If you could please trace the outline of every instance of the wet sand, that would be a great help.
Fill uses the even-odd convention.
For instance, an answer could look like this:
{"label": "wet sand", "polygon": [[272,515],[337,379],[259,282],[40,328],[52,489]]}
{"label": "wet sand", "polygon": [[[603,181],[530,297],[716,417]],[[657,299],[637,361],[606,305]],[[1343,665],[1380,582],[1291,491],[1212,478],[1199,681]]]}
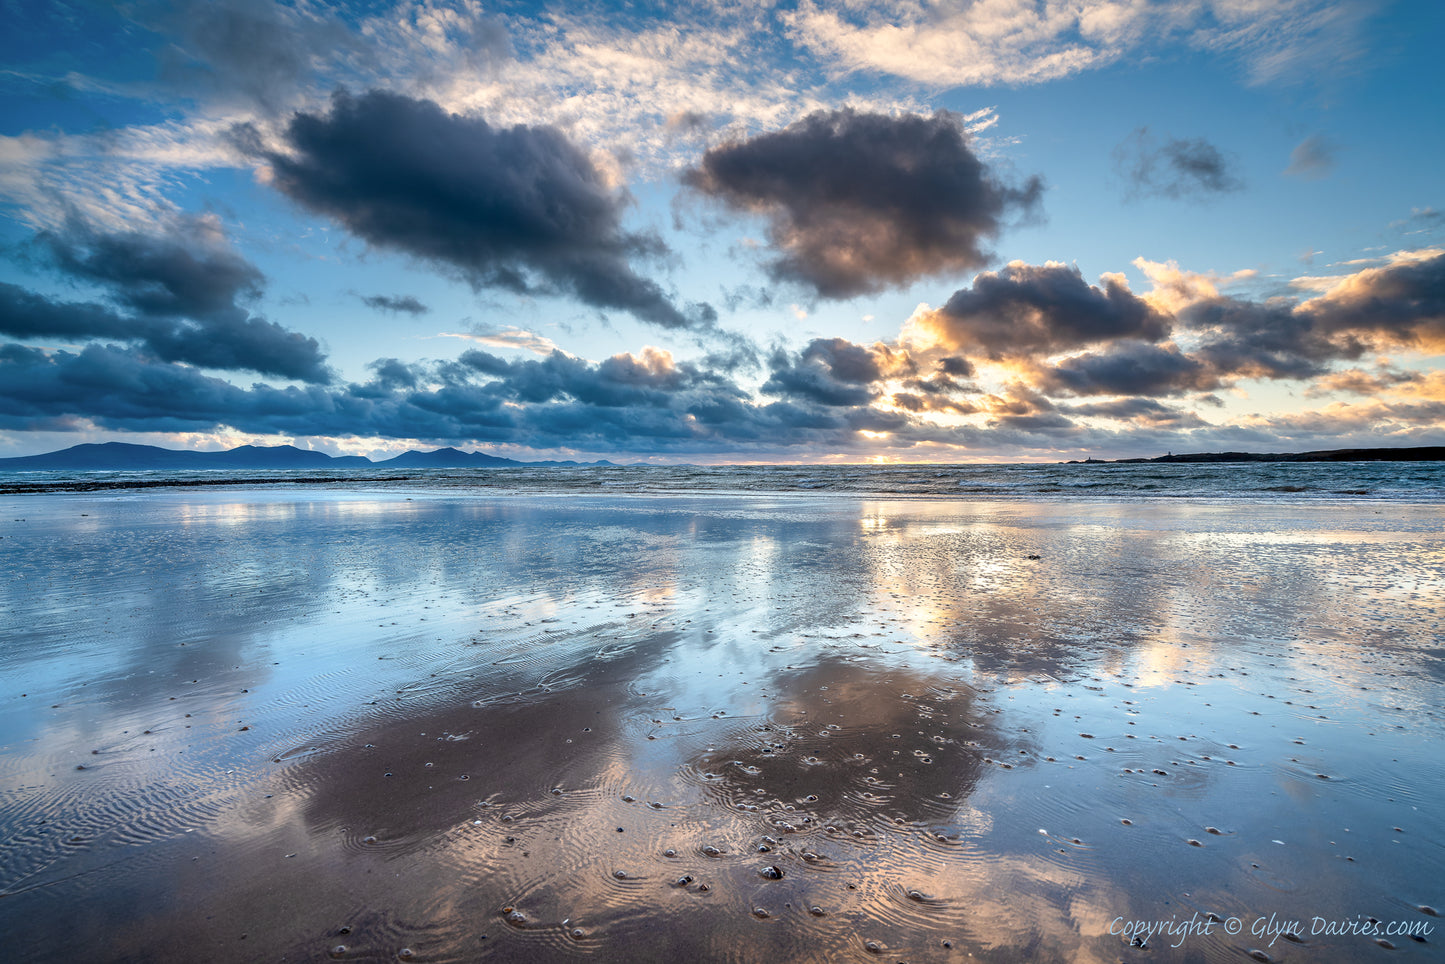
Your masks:
{"label": "wet sand", "polygon": [[1439,959],[1445,872],[1441,697],[1445,674],[1445,536],[1440,507],[1397,504],[986,503],[786,497],[502,497],[273,490],[0,497],[0,931],[12,961],[600,960],[1177,961]]}

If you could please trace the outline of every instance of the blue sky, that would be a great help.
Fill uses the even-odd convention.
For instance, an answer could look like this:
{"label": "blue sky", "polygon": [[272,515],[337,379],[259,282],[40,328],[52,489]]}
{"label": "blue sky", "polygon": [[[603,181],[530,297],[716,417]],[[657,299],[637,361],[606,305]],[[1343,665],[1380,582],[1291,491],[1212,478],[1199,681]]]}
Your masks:
{"label": "blue sky", "polygon": [[0,457],[113,439],[201,449],[275,443],[374,456],[450,444],[516,457],[606,457],[621,461],[1015,461],[1445,443],[1445,198],[1441,198],[1442,5],[1380,0],[1010,0],[686,3],[9,3],[0,57]]}

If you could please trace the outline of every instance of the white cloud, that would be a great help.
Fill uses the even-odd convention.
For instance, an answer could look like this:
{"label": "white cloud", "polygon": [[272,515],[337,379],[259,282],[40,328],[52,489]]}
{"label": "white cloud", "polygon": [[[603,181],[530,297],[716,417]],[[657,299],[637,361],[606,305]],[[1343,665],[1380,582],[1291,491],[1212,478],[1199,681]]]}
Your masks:
{"label": "white cloud", "polygon": [[[1321,0],[1030,0],[885,0],[830,7],[808,0],[789,10],[764,2],[678,6],[675,16],[622,18],[561,9],[536,19],[490,14],[475,0],[411,0],[355,22],[283,5],[236,6],[272,26],[278,44],[291,29],[308,32],[288,87],[265,86],[268,97],[247,102],[203,86],[167,89],[163,82],[126,86],[68,73],[67,84],[161,106],[174,120],[95,133],[42,133],[0,138],[0,192],[32,226],[52,226],[71,211],[110,227],[154,220],[169,211],[182,177],[212,169],[246,165],[225,138],[233,124],[251,122],[264,139],[275,135],[292,110],[321,110],[333,88],[385,87],[499,124],[551,124],[567,132],[614,182],[665,177],[719,140],[781,127],[813,111],[847,105],[861,111],[928,112],[928,87],[1047,82],[1172,42],[1237,52],[1257,62],[1256,75],[1272,76],[1359,20]],[[991,106],[964,115],[981,156],[1010,140],[987,138],[1000,118]],[[218,41],[225,72],[241,54]],[[195,32],[182,6],[174,30]],[[857,72],[886,76],[858,83]],[[190,44],[199,59],[211,48]],[[318,53],[322,40],[338,40]]]}
{"label": "white cloud", "polygon": [[1253,81],[1263,82],[1288,76],[1304,61],[1337,59],[1350,45],[1363,14],[1360,5],[1319,0],[1174,0],[1160,4],[1146,0],[954,0],[950,3],[901,0],[849,5],[852,17],[811,0],[804,0],[795,12],[781,15],[795,41],[831,62],[836,71],[888,74],[936,87],[1042,83],[1108,65],[1129,53],[1172,41],[1242,56]]}
{"label": "white cloud", "polygon": [[546,357],[560,348],[549,338],[514,326],[504,326],[500,328],[490,329],[479,327],[469,332],[440,332],[440,337],[455,338],[473,341],[492,347],[514,349],[524,349]]}
{"label": "white cloud", "polygon": [[1176,314],[1189,305],[1219,297],[1219,288],[1256,277],[1258,273],[1255,269],[1242,269],[1225,276],[1210,272],[1196,272],[1183,269],[1174,261],[1158,262],[1139,257],[1131,263],[1153,284],[1152,290],[1139,296],[1157,309],[1168,314]]}

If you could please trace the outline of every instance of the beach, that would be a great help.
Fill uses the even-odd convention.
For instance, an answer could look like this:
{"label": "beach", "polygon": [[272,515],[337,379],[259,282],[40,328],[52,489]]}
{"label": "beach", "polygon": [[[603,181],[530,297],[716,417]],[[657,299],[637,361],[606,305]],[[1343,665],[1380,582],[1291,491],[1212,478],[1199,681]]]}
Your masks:
{"label": "beach", "polygon": [[1437,912],[1445,903],[1445,743],[1445,530],[1440,503],[1339,498],[1227,500],[875,498],[856,493],[560,494],[450,489],[276,486],[0,496],[0,924],[11,959],[30,961],[594,960],[865,961],[1168,961],[1433,959],[1445,939]]}

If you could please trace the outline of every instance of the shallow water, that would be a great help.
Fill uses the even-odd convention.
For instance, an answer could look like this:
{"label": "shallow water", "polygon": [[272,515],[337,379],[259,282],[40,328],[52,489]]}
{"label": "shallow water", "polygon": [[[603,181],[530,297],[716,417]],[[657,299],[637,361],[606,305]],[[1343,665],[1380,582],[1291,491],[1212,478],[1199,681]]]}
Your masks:
{"label": "shallow water", "polygon": [[[390,469],[262,470],[246,473],[246,484],[302,485],[340,489],[513,493],[573,495],[826,494],[880,499],[903,498],[1045,502],[1177,500],[1265,503],[1312,502],[1378,502],[1445,503],[1445,461],[1412,462],[1064,463],[925,465],[694,465],[518,466],[453,469]],[[0,494],[176,487],[236,487],[237,471],[207,470],[71,471],[0,471]]]}
{"label": "shallow water", "polygon": [[[889,501],[847,496],[609,496],[266,490],[0,497],[0,924],[13,960],[739,960],[1237,960],[1253,950],[1277,960],[1376,960],[1388,955],[1433,959],[1445,876],[1441,706],[1445,537],[1438,503]],[[1144,921],[1171,927],[1132,947]]]}

